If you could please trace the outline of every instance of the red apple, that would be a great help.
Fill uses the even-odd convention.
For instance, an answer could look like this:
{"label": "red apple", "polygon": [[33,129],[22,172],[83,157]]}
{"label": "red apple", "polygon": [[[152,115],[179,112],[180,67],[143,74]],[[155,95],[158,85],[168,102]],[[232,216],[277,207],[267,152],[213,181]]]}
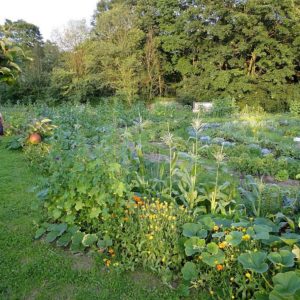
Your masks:
{"label": "red apple", "polygon": [[35,133],[31,134],[29,137],[29,141],[30,143],[35,145],[40,143],[42,139],[40,135],[41,134]]}

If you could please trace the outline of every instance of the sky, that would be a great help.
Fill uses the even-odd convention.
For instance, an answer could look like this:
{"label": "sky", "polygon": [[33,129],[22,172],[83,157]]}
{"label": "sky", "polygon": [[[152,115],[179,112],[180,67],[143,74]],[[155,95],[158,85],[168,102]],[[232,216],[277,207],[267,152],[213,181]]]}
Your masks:
{"label": "sky", "polygon": [[54,29],[59,29],[68,23],[69,20],[77,20],[86,19],[88,24],[89,24],[97,4],[98,0],[0,0],[0,24],[3,24],[5,19],[9,19],[15,21],[21,19],[38,26],[45,40],[51,38],[51,34]]}

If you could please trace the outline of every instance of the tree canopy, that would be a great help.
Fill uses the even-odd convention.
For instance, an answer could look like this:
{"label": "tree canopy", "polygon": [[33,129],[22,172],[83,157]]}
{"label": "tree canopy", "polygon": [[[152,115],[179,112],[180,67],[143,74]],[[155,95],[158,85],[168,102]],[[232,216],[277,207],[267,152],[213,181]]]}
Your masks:
{"label": "tree canopy", "polygon": [[82,22],[72,26],[60,40],[60,50],[53,44],[43,42],[37,27],[24,21],[6,21],[5,26],[9,31],[8,38],[27,51],[31,51],[34,61],[24,74],[34,74],[46,80],[40,82],[45,92],[43,96],[58,101],[67,101],[74,100],[82,102],[116,94],[129,104],[138,99],[150,100],[157,96],[175,97],[179,100],[188,103],[192,101],[208,101],[230,97],[234,98],[240,106],[249,105],[261,106],[268,111],[287,110],[290,102],[299,101],[300,54],[300,0],[218,0],[214,1],[206,0],[105,0],[98,3],[90,30],[86,30]]}

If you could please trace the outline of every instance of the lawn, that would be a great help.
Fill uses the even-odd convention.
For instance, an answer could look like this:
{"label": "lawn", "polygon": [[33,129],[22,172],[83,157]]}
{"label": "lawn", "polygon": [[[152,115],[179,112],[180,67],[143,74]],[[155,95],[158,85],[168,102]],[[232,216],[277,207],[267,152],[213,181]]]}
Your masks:
{"label": "lawn", "polygon": [[0,143],[0,159],[1,163],[0,174],[0,293],[0,299],[116,299],[179,299],[178,295],[170,289],[163,286],[160,280],[155,276],[145,272],[120,273],[106,269],[97,259],[99,258],[86,255],[73,255],[67,251],[58,249],[41,241],[34,241],[35,226],[34,222],[39,219],[39,213],[31,208],[36,200],[34,194],[30,193],[31,187],[35,185],[39,175],[29,167],[21,152],[13,152],[5,149],[6,139],[1,138]]}

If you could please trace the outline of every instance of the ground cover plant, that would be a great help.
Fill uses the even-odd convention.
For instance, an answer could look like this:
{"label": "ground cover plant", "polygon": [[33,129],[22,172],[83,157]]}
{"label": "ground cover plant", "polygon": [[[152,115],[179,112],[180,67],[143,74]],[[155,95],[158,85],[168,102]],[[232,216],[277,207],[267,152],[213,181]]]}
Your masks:
{"label": "ground cover plant", "polygon": [[[149,109],[140,104],[130,109],[109,103],[100,106],[78,105],[53,107],[41,106],[24,107],[20,106],[6,107],[2,110],[10,115],[7,147],[11,149],[16,140],[23,140],[20,144],[30,164],[42,177],[35,189],[38,199],[34,208],[43,213],[36,227],[35,239],[40,239],[76,253],[95,253],[104,268],[123,272],[141,267],[158,275],[164,283],[183,297],[203,290],[210,299],[299,299],[299,248],[300,244],[299,223],[300,194],[299,183],[299,151],[293,138],[300,128],[300,119],[289,114],[268,115],[264,113],[233,112],[224,117],[207,114],[193,114],[189,108],[170,103],[154,105]],[[37,133],[41,136],[42,142],[34,145],[28,141],[32,133]]]}

